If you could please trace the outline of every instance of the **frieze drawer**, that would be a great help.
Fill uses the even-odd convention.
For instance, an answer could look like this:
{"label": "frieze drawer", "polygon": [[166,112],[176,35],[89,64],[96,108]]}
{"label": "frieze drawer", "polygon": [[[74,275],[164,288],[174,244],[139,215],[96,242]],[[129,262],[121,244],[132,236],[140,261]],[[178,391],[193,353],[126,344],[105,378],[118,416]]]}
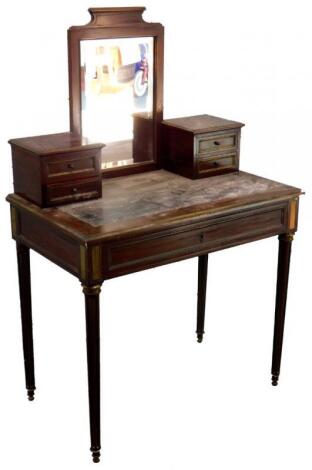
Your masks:
{"label": "frieze drawer", "polygon": [[114,243],[108,249],[108,269],[107,276],[111,277],[167,263],[168,259],[176,261],[212,251],[247,242],[259,238],[276,235],[286,230],[288,207],[287,203],[280,203],[269,208],[245,211],[245,213],[225,217],[217,218],[207,226],[174,234],[150,238],[144,238],[134,241]]}

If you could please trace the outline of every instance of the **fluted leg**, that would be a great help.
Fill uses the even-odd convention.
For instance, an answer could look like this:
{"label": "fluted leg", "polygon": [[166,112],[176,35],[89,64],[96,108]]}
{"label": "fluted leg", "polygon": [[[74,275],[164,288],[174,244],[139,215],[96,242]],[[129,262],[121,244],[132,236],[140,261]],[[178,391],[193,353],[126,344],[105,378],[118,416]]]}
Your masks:
{"label": "fluted leg", "polygon": [[32,324],[31,286],[30,273],[30,263],[29,248],[20,243],[17,243],[17,257],[19,284],[20,296],[21,314],[22,330],[23,348],[24,360],[25,374],[27,394],[30,401],[34,400],[35,383],[34,364],[33,339]]}
{"label": "fluted leg", "polygon": [[282,352],[285,317],[289,272],[291,250],[291,246],[293,238],[293,234],[281,234],[279,238],[278,270],[277,275],[276,300],[275,311],[275,320],[273,344],[272,367],[271,374],[272,372],[272,386],[277,386],[279,377]]}
{"label": "fluted leg", "polygon": [[91,450],[94,463],[100,461],[101,438],[100,435],[100,332],[99,303],[100,285],[92,286],[83,285],[83,290],[85,297],[86,334],[87,350],[88,376],[89,402],[90,429],[91,441]]}
{"label": "fluted leg", "polygon": [[207,273],[208,263],[208,254],[198,256],[198,287],[197,310],[197,328],[196,332],[197,336],[197,340],[200,344],[202,342],[204,333],[205,312],[206,296]]}

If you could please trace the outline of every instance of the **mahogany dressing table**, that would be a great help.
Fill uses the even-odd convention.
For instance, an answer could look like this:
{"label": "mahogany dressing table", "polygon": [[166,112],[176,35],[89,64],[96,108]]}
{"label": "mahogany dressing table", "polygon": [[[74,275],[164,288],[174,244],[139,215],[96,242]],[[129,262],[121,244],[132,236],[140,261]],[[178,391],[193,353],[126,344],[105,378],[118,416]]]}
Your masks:
{"label": "mahogany dressing table", "polygon": [[[291,246],[294,234],[297,230],[299,189],[237,170],[217,173],[214,165],[212,177],[193,179],[181,175],[177,166],[174,173],[161,168],[159,156],[161,135],[158,124],[162,121],[162,79],[158,76],[156,86],[154,81],[154,101],[152,119],[134,115],[135,127],[141,136],[145,133],[154,141],[152,146],[140,140],[132,146],[133,156],[121,159],[127,164],[105,166],[105,151],[110,145],[103,147],[104,166],[101,197],[81,201],[76,194],[70,196],[70,203],[53,207],[43,207],[16,191],[7,197],[11,210],[12,237],[16,241],[19,279],[26,385],[29,401],[34,399],[35,385],[30,276],[30,249],[34,250],[78,278],[82,285],[85,301],[91,446],[93,461],[99,463],[101,446],[100,429],[100,317],[99,298],[102,283],[112,278],[197,256],[198,263],[197,341],[203,341],[204,329],[208,253],[273,236],[279,236],[279,246],[272,366],[272,384],[277,386],[280,370]],[[142,9],[92,9],[93,19],[91,25],[71,30],[70,35],[83,32],[84,37],[104,36],[111,27],[115,28],[115,36],[145,35],[154,37],[154,68],[162,69],[162,28],[141,22]],[[72,133],[81,134],[81,94],[77,100],[71,101]],[[209,145],[209,153],[205,161],[229,159],[226,149],[216,157],[217,151]],[[107,155],[111,158],[113,147],[121,152],[130,147],[127,140],[110,147]],[[77,91],[77,83],[72,81],[71,100]],[[69,50],[73,51],[78,43],[76,37],[74,42],[69,41]],[[76,63],[70,54],[70,78],[74,72],[71,64]],[[150,151],[152,155],[142,162],[141,156]],[[139,161],[133,161],[139,144]],[[220,142],[212,139],[213,145],[219,148]],[[205,175],[210,167],[207,163],[204,169]],[[115,14],[115,26],[110,25]],[[73,176],[62,176],[66,181]],[[238,153],[234,159],[238,165]],[[110,27],[106,26],[109,17]]]}

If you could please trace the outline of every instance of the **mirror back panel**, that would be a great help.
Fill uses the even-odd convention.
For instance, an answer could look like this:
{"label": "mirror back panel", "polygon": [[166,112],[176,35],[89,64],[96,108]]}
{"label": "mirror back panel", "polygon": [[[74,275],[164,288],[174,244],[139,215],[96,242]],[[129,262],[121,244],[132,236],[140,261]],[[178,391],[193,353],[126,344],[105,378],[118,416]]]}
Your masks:
{"label": "mirror back panel", "polygon": [[134,7],[130,8],[89,8],[92,19],[86,26],[72,26],[68,31],[70,110],[70,119],[71,131],[93,141],[105,143],[102,153],[102,168],[104,177],[116,176],[155,169],[159,166],[159,125],[163,117],[163,65],[164,31],[162,25],[155,23],[147,23],[142,19],[143,7]]}

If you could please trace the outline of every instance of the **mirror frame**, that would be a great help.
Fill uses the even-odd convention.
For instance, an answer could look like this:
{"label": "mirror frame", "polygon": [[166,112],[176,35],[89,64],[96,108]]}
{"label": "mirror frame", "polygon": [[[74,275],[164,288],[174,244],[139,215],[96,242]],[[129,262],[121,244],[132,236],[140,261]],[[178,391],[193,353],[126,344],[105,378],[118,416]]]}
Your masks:
{"label": "mirror frame", "polygon": [[141,37],[154,37],[153,101],[153,160],[135,163],[111,169],[102,169],[102,177],[118,176],[154,170],[160,167],[160,124],[163,119],[163,72],[164,50],[164,27],[159,23],[146,23],[142,17],[145,7],[117,7],[115,8],[90,8],[91,20],[88,24],[81,26],[73,26],[68,29],[68,48],[69,82],[70,124],[70,131],[78,135],[82,135],[81,104],[81,84],[80,61],[80,41],[84,40]]}

